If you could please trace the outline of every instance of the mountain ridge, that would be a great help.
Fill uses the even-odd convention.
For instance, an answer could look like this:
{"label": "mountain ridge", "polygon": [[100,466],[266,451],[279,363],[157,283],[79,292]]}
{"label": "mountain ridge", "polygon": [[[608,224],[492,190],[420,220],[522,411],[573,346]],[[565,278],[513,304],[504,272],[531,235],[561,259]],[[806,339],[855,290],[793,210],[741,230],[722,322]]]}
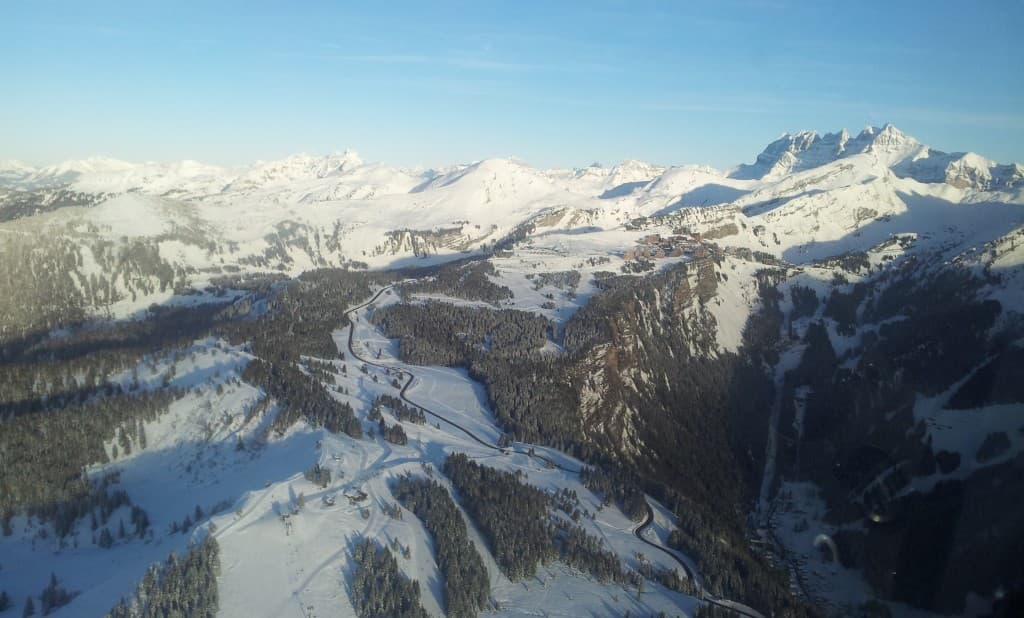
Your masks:
{"label": "mountain ridge", "polygon": [[[50,497],[60,483],[38,483],[39,471],[73,478],[79,501],[127,499],[90,497],[87,480],[105,478],[135,504],[88,530],[91,506],[56,512],[58,527],[20,510],[4,521],[14,532],[0,542],[25,568],[0,572],[2,584],[23,598],[54,572],[69,590],[82,592],[65,613],[100,613],[128,591],[148,563],[184,546],[196,523],[220,540],[226,567],[218,581],[227,615],[255,613],[300,602],[320,613],[351,601],[337,586],[354,533],[388,539],[408,577],[423,583],[424,607],[440,615],[444,598],[429,536],[392,501],[394,474],[436,474],[454,447],[562,496],[565,516],[600,534],[586,544],[607,549],[645,579],[643,596],[550,566],[537,571],[543,586],[614,614],[700,611],[704,590],[767,615],[817,616],[810,603],[834,604],[841,616],[866,612],[865,599],[947,613],[998,605],[997,577],[1015,557],[1003,538],[989,534],[1002,509],[987,508],[951,542],[921,532],[930,519],[919,503],[960,508],[956,482],[995,504],[1007,488],[1023,496],[1024,441],[1012,412],[1024,400],[1017,382],[1024,308],[1024,207],[1016,164],[1001,166],[979,155],[935,152],[891,127],[861,131],[783,136],[742,172],[695,165],[662,167],[636,161],[570,170],[540,170],[508,157],[426,171],[365,162],[353,152],[295,156],[230,171],[199,163],[133,164],[101,158],[55,166],[43,173],[10,163],[0,178],[40,176],[41,188],[0,179],[0,347],[0,405],[28,437],[37,423],[98,422],[89,432],[50,432],[43,447],[61,438],[84,440],[72,459],[52,461],[33,439],[17,440],[3,469],[14,486]],[[497,611],[515,611],[537,596],[535,585],[501,579],[491,547],[479,541]],[[990,554],[999,558],[970,578],[942,580],[927,567],[945,546],[954,555]],[[443,417],[445,424],[417,421],[411,402]],[[637,500],[651,502],[648,522],[637,528]],[[151,407],[138,408],[138,390],[160,394]],[[122,513],[138,530],[113,537]],[[583,462],[611,467],[575,478]],[[104,422],[88,402],[113,403]],[[678,554],[641,555],[651,543]],[[828,557],[821,553],[820,535],[833,540]],[[1024,538],[1024,521],[1007,538]]]}
{"label": "mountain ridge", "polygon": [[[403,168],[363,161],[354,150],[349,149],[316,156],[300,153],[282,159],[229,168],[193,161],[132,163],[104,157],[94,157],[37,167],[11,160],[0,162],[0,188],[30,190],[66,186],[91,192],[123,192],[131,190],[160,193],[176,188],[194,196],[270,189],[297,182],[318,181],[349,186],[349,190],[319,190],[329,198],[351,198],[422,191],[458,181],[475,170],[485,169],[511,177],[516,174],[502,168],[510,166],[525,174],[543,177],[567,190],[620,198],[659,180],[665,185],[665,174],[683,169],[702,169],[712,176],[720,172],[708,166],[686,165],[668,167],[631,159],[609,167],[595,166],[565,169],[537,169],[516,158],[492,158],[442,169]],[[927,183],[945,182],[958,187],[985,190],[1017,190],[1024,182],[1024,166],[1016,162],[1000,164],[973,152],[947,152],[930,147],[888,123],[881,128],[868,126],[854,137],[846,130],[821,134],[813,130],[785,133],[762,149],[753,164],[742,164],[720,173],[726,180],[769,182],[865,153],[900,175]],[[360,174],[373,175],[373,190],[359,190]]]}

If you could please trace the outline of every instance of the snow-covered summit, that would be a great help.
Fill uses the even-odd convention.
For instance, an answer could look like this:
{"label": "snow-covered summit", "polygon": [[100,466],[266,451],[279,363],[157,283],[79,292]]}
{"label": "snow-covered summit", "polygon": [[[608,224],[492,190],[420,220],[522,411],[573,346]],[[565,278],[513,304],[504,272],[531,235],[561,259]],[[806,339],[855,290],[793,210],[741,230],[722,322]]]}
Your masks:
{"label": "snow-covered summit", "polygon": [[[1018,190],[1024,177],[1020,164],[1002,165],[972,153],[944,153],[923,144],[890,124],[879,127],[868,126],[855,136],[845,129],[832,133],[805,131],[784,134],[767,145],[752,164],[743,164],[725,172],[702,166],[665,167],[631,158],[609,168],[598,164],[576,169],[537,169],[516,158],[495,158],[428,171],[365,162],[355,151],[347,150],[321,156],[304,154],[232,168],[187,161],[168,163],[132,163],[98,156],[37,168],[15,161],[0,162],[0,187],[29,190],[63,187],[91,193],[117,194],[131,191],[187,199],[231,200],[235,196],[268,198],[278,202],[307,203],[355,199],[374,199],[386,195],[421,194],[457,186],[464,196],[485,202],[528,201],[559,192],[587,198],[644,200],[653,195],[680,195],[711,182],[737,190],[752,189],[839,161],[849,161],[871,175],[884,176],[889,169],[898,177],[980,191]],[[736,193],[719,191],[711,201],[702,198],[693,204],[714,203]]]}
{"label": "snow-covered summit", "polygon": [[457,191],[472,199],[486,203],[533,196],[552,192],[557,190],[548,177],[538,170],[515,158],[490,158],[441,174],[413,189],[417,193],[443,189]]}
{"label": "snow-covered summit", "polygon": [[340,153],[334,153],[321,157],[304,154],[293,155],[277,161],[259,162],[233,180],[228,190],[243,190],[305,180],[341,175],[363,165],[363,161],[355,151],[347,150]]}
{"label": "snow-covered summit", "polygon": [[[432,170],[410,169],[365,161],[351,150],[322,156],[302,154],[239,168],[227,168],[190,161],[171,163],[130,163],[101,157],[37,168],[14,162],[0,163],[0,188],[19,189],[32,194],[0,194],[0,216],[24,225],[54,229],[89,229],[111,198],[126,196],[102,223],[114,233],[118,216],[131,218],[133,207],[144,213],[153,233],[168,233],[186,212],[191,231],[236,249],[242,265],[271,264],[293,271],[354,260],[380,266],[411,258],[477,251],[534,227],[553,234],[559,229],[613,230],[637,218],[674,214],[691,219],[714,217],[714,206],[726,206],[750,218],[771,220],[779,230],[769,243],[762,237],[750,238],[751,248],[784,252],[790,247],[846,238],[872,221],[902,216],[912,203],[931,198],[949,204],[983,203],[1024,204],[1024,169],[1018,164],[1003,165],[972,153],[946,153],[932,149],[890,125],[866,128],[855,136],[846,130],[821,134],[811,131],[786,134],[768,145],[754,163],[726,171],[699,165],[664,167],[637,160],[572,169],[538,169],[516,158],[494,158]],[[880,223],[871,228],[880,234],[892,231]],[[131,237],[142,228],[118,234]]]}
{"label": "snow-covered summit", "polygon": [[904,161],[894,167],[894,172],[897,176],[912,178],[923,183],[945,183],[960,189],[974,189],[985,191],[1016,189],[1024,185],[1024,167],[1017,163],[1007,164],[999,164],[987,158],[972,152],[960,153],[949,153],[927,148],[912,158]]}
{"label": "snow-covered summit", "polygon": [[0,160],[0,187],[7,186],[17,186],[29,176],[36,171],[34,167],[16,160]]}
{"label": "snow-covered summit", "polygon": [[801,131],[795,134],[785,134],[768,145],[758,156],[754,164],[742,164],[729,175],[737,179],[777,179],[792,173],[816,168],[842,158],[864,153],[870,153],[890,159],[894,156],[900,159],[923,147],[917,140],[905,134],[890,123],[881,128],[869,126],[852,138],[847,130],[821,135],[814,131]]}
{"label": "snow-covered summit", "polygon": [[655,179],[665,171],[666,167],[635,159],[627,159],[611,167],[606,167],[596,163],[586,167],[569,169],[552,169],[544,172],[552,181],[563,186],[569,191],[583,195],[596,196],[608,199],[628,196]]}
{"label": "snow-covered summit", "polygon": [[30,189],[34,188],[58,186],[69,184],[82,177],[127,172],[139,165],[108,157],[91,157],[84,159],[67,161],[39,168],[34,167],[15,161],[0,162],[0,179],[17,188]]}

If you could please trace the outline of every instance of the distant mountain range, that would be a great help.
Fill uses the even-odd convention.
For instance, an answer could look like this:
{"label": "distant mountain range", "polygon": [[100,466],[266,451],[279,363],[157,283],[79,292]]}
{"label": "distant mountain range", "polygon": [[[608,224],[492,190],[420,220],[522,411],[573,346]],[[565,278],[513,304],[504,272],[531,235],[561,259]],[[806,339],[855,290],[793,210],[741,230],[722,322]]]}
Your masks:
{"label": "distant mountain range", "polygon": [[[873,210],[871,218],[904,212],[910,202],[933,198],[952,203],[1022,203],[1024,168],[1019,163],[999,164],[972,153],[945,153],[929,148],[890,125],[866,129],[855,137],[844,131],[822,135],[807,131],[783,136],[767,146],[754,163],[723,171],[705,166],[664,167],[631,160],[615,166],[541,171],[515,159],[493,159],[441,169],[407,169],[366,162],[350,151],[320,157],[304,155],[233,169],[186,161],[171,163],[130,163],[100,157],[36,168],[12,161],[0,162],[0,220],[29,219],[42,226],[78,218],[126,220],[135,216],[157,226],[131,225],[131,237],[162,233],[169,223],[156,212],[185,212],[217,242],[232,241],[238,244],[237,259],[266,251],[265,238],[286,224],[292,228],[285,263],[287,270],[356,259],[380,267],[415,252],[386,246],[389,232],[400,229],[426,234],[446,229],[449,242],[423,245],[423,255],[477,250],[500,240],[517,227],[547,210],[569,208],[581,213],[575,220],[609,229],[632,217],[662,214],[687,207],[734,204],[747,216],[775,211],[770,218],[786,220],[798,209],[804,219],[812,209],[839,229],[801,229],[796,223],[776,232],[781,243],[763,249],[781,253],[793,246],[838,241],[837,236],[860,226],[864,214]],[[98,207],[92,215],[79,210],[37,217],[69,206]],[[337,250],[315,245],[315,235],[333,237]],[[308,250],[295,247],[296,235],[304,235]]]}
{"label": "distant mountain range", "polygon": [[[473,577],[476,605],[499,612],[540,611],[647,615],[732,607],[746,616],[896,615],[908,611],[1009,616],[1024,605],[1019,557],[1024,545],[1024,387],[1024,168],[973,154],[938,152],[889,125],[859,132],[783,134],[750,163],[728,170],[627,161],[611,167],[541,170],[516,159],[492,159],[425,171],[365,162],[352,151],[226,168],[193,162],[132,163],[97,157],[40,168],[0,162],[0,513],[3,564],[0,590],[68,606],[63,615],[99,615],[132,590],[152,561],[186,549],[195,525],[220,541],[221,576],[195,576],[220,593],[221,615],[353,613],[352,564],[376,559],[349,555],[358,537],[389,543],[400,571],[423,586],[404,590],[438,615],[446,603],[431,535],[440,530],[478,552],[490,578]],[[486,529],[512,520],[462,491],[426,529],[393,496],[398,475],[438,476],[456,450],[509,474],[498,483],[534,506],[515,530]],[[570,561],[521,580],[508,566],[524,559],[529,570],[547,559]],[[117,616],[152,597],[152,576]],[[217,549],[188,552],[213,573]],[[602,466],[601,473],[578,474],[583,462]],[[175,594],[208,601],[175,583]]]}

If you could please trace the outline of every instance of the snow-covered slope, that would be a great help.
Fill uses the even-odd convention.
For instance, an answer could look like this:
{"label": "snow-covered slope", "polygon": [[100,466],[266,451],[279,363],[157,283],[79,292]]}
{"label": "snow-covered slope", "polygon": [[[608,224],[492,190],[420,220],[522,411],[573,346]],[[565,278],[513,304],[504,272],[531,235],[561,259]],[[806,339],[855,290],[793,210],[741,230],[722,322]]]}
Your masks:
{"label": "snow-covered slope", "polygon": [[922,145],[915,139],[904,134],[891,124],[887,124],[883,128],[867,127],[853,139],[845,129],[839,132],[820,135],[813,131],[802,131],[792,135],[785,134],[767,146],[752,165],[741,165],[730,175],[739,179],[778,179],[788,174],[818,167],[839,159],[865,153],[872,153],[890,162],[907,156],[921,149]]}
{"label": "snow-covered slope", "polygon": [[[436,170],[405,169],[365,161],[350,151],[323,156],[302,155],[231,169],[192,161],[135,164],[100,157],[36,168],[13,161],[0,162],[0,259],[10,265],[0,281],[0,324],[47,334],[67,316],[49,313],[55,293],[67,293],[72,318],[140,316],[152,303],[208,302],[197,289],[224,275],[276,272],[291,275],[326,266],[385,268],[436,263],[475,254],[491,255],[492,279],[511,293],[500,305],[543,315],[557,331],[617,274],[658,271],[679,263],[695,267],[683,290],[698,295],[689,311],[657,318],[682,324],[701,314],[714,328],[707,356],[742,353],[749,316],[759,308],[760,273],[769,265],[822,298],[912,255],[933,269],[951,265],[987,276],[978,297],[1001,302],[1008,320],[1024,311],[1024,168],[969,153],[941,153],[888,125],[857,134],[800,132],[769,144],[754,163],[726,171],[698,165],[663,167],[638,161],[568,170],[538,170],[517,159],[492,159]],[[634,569],[646,560],[658,567],[676,568],[669,556],[651,551],[633,533],[633,524],[581,484],[578,477],[520,453],[503,456],[447,425],[415,425],[406,446],[337,436],[299,422],[282,435],[269,436],[268,424],[277,412],[270,395],[238,380],[253,351],[208,337],[193,343],[182,356],[140,364],[133,377],[150,389],[164,382],[186,392],[163,417],[144,426],[150,445],[89,469],[93,476],[115,471],[135,501],[155,516],[150,540],[119,540],[110,551],[94,547],[84,526],[69,548],[38,536],[40,528],[19,515],[12,536],[0,538],[0,559],[4,586],[35,594],[53,570],[80,596],[61,615],[96,615],[130,590],[148,563],[185,548],[188,538],[169,529],[197,505],[207,514],[202,525],[219,539],[224,553],[221,587],[223,615],[325,615],[351,611],[345,591],[349,545],[360,534],[410,547],[400,569],[422,583],[425,608],[439,614],[443,601],[430,538],[413,519],[391,519],[382,508],[394,502],[389,483],[403,473],[422,474],[426,462],[437,468],[449,451],[467,452],[499,468],[522,472],[543,489],[574,491],[596,516],[583,524]],[[419,404],[443,411],[491,444],[502,436],[483,389],[462,370],[406,365],[398,360],[397,345],[371,325],[364,312],[355,316],[354,341],[381,364],[358,372],[356,359],[327,361],[330,371],[317,376],[333,398],[351,404],[362,422],[375,396],[394,393],[392,369],[417,375],[407,394]],[[497,571],[493,557],[484,552],[498,614],[636,614],[693,612],[697,600],[654,585],[645,594],[591,580],[555,563],[534,581],[514,584]],[[348,490],[365,490],[372,508],[365,518],[362,507],[321,500]],[[302,472],[316,462],[336,473],[326,490],[303,479]],[[826,259],[856,252],[864,262],[851,273]],[[662,539],[675,523],[659,505],[653,530]],[[852,354],[857,339],[831,332],[838,355]],[[563,352],[555,335],[540,352],[555,355]],[[303,491],[308,506],[283,523]],[[340,352],[346,351],[348,330],[333,333]],[[790,312],[791,289],[783,286],[782,310]],[[985,437],[975,428],[965,454]],[[549,456],[578,467],[579,462],[552,451]],[[471,302],[434,293],[430,298],[456,303]],[[1024,449],[1018,436],[1007,454]],[[584,393],[597,408],[596,389]],[[812,321],[805,316],[789,337]],[[920,408],[946,425],[941,413]],[[645,375],[627,375],[641,385]]]}
{"label": "snow-covered slope", "polygon": [[[714,235],[720,245],[762,251],[796,263],[871,247],[892,234],[926,234],[940,243],[955,227],[957,244],[999,237],[1020,224],[1024,170],[1019,164],[997,164],[976,154],[948,154],[929,148],[890,125],[866,128],[856,136],[844,131],[822,135],[807,131],[785,136],[768,145],[753,164],[725,171],[694,165],[665,168],[631,159],[609,168],[594,166],[572,170],[538,170],[517,159],[490,159],[440,170],[403,169],[364,161],[351,150],[324,156],[303,155],[231,169],[193,162],[133,164],[100,157],[37,168],[14,162],[0,163],[0,223],[0,228],[28,237],[65,238],[89,255],[99,244],[131,238],[156,245],[160,258],[195,281],[223,272],[278,271],[295,274],[310,268],[362,264],[378,268],[435,262],[489,249],[509,237],[571,230],[577,242],[581,234],[626,231],[637,218],[658,218]],[[624,253],[636,239],[625,233],[615,249]],[[81,258],[84,277],[93,260]]]}
{"label": "snow-covered slope", "polygon": [[586,195],[597,196],[606,199],[625,197],[646,185],[664,172],[664,167],[637,160],[626,160],[610,168],[603,167],[596,163],[588,167],[568,170],[549,170],[545,173],[555,182],[565,186],[569,191]]}

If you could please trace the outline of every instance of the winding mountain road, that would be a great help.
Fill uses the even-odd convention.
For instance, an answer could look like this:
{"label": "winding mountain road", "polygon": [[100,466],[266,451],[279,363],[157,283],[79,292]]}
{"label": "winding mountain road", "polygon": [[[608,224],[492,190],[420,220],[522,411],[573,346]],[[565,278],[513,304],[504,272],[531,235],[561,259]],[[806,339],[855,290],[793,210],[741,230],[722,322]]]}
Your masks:
{"label": "winding mountain road", "polygon": [[[681,566],[690,581],[694,583],[699,594],[698,598],[704,602],[729,610],[739,615],[751,618],[765,618],[764,615],[751,608],[740,603],[712,595],[699,582],[690,566],[672,550],[646,538],[645,533],[653,523],[654,510],[649,501],[645,497],[646,511],[645,520],[634,529],[634,535],[642,542],[666,554]],[[406,367],[401,368],[407,378],[400,391],[400,398],[408,404],[441,421],[457,429],[482,446],[500,452],[513,452],[526,455],[544,462],[546,466],[560,469],[578,475],[581,470],[564,466],[555,461],[536,452],[536,448],[515,446],[504,448],[483,439],[462,425],[409,399],[406,392],[414,383],[416,375]],[[352,358],[367,365],[390,370],[391,366],[363,358],[356,351],[354,345],[355,322],[353,318],[355,313],[374,303],[393,286],[386,286],[375,293],[368,301],[347,310],[345,314],[349,321],[349,331],[347,339],[348,351]]]}

